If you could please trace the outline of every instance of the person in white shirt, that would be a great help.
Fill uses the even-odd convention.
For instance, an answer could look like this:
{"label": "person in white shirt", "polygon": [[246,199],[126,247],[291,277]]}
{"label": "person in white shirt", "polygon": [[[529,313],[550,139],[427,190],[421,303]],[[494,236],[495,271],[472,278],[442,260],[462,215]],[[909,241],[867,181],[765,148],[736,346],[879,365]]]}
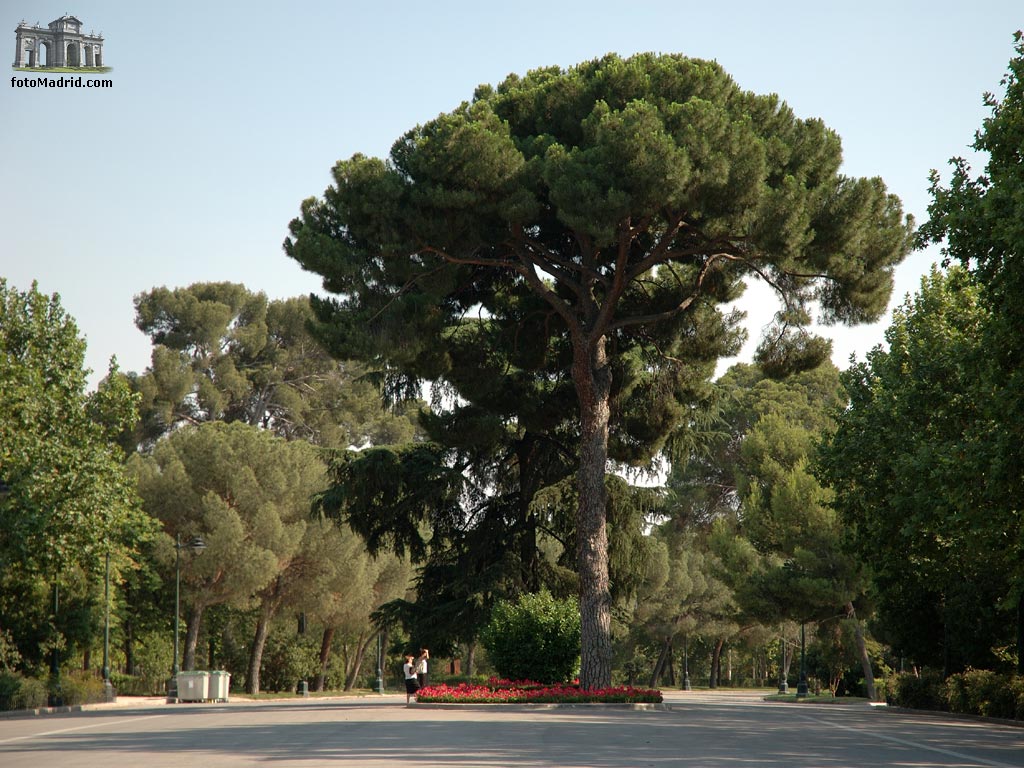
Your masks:
{"label": "person in white shirt", "polygon": [[417,676],[420,689],[428,685],[428,666],[429,652],[427,648],[422,648],[418,659]]}
{"label": "person in white shirt", "polygon": [[403,672],[405,680],[406,692],[406,701],[408,705],[413,697],[414,698],[420,686],[417,675],[418,665],[418,660],[411,654],[407,654],[403,666]]}

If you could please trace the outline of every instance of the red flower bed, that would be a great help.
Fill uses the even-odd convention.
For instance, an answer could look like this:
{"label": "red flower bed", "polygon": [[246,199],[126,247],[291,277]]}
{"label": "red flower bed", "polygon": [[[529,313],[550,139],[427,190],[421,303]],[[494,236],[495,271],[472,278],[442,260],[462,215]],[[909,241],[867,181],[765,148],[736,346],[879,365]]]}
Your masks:
{"label": "red flower bed", "polygon": [[662,703],[661,691],[623,686],[585,691],[574,684],[561,684],[545,685],[529,681],[519,681],[497,680],[493,678],[485,685],[460,684],[456,686],[436,685],[421,689],[417,695],[417,701],[424,703]]}

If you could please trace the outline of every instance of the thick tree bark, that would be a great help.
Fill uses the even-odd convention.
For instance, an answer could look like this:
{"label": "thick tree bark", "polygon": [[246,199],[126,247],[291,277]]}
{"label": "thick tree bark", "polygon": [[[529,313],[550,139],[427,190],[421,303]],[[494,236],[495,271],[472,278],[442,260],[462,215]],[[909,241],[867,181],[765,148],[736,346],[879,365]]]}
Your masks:
{"label": "thick tree bark", "polygon": [[719,638],[715,644],[713,652],[709,680],[709,688],[713,689],[718,687],[720,673],[721,659],[721,653],[725,642],[724,638]]}
{"label": "thick tree bark", "polygon": [[611,683],[611,626],[606,517],[607,494],[605,485],[610,411],[611,372],[606,355],[605,340],[603,336],[590,345],[574,340],[573,376],[579,401],[581,428],[580,461],[578,475],[579,504],[576,518],[581,626],[581,658],[580,685],[584,690],[608,687]]}
{"label": "thick tree bark", "polygon": [[189,613],[187,621],[186,634],[182,667],[182,671],[189,671],[195,669],[195,660],[197,651],[198,639],[201,621],[205,606],[194,604]]}
{"label": "thick tree bark", "polygon": [[846,607],[847,615],[853,624],[855,639],[864,677],[866,696],[870,701],[874,701],[876,694],[872,667],[870,659],[868,655],[861,624],[857,616],[852,602],[847,602]]}
{"label": "thick tree bark", "polygon": [[320,692],[324,691],[327,671],[330,659],[331,649],[335,632],[335,627],[329,626],[324,628],[319,656],[319,671],[315,679],[313,691]]}
{"label": "thick tree bark", "polygon": [[268,606],[264,605],[261,610],[253,640],[250,650],[249,667],[246,685],[246,692],[250,694],[258,694],[260,690],[260,669],[266,641],[269,634],[270,622],[273,612]]}
{"label": "thick tree bark", "polygon": [[475,673],[476,661],[476,642],[469,642],[467,645],[466,661],[465,668],[463,673],[468,677],[472,677]]}

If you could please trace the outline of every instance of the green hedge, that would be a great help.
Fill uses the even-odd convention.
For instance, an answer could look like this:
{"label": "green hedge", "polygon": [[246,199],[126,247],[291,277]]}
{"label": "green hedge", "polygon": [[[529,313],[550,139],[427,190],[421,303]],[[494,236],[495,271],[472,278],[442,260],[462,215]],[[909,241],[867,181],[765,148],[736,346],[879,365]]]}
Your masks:
{"label": "green hedge", "polygon": [[12,672],[0,672],[0,711],[34,709],[46,706],[48,698],[48,690],[45,682],[32,678],[27,678]]}
{"label": "green hedge", "polygon": [[1024,720],[1024,677],[1001,674],[986,670],[969,670],[962,673],[952,675],[943,680],[938,675],[928,674],[919,677],[907,674],[894,678],[889,703],[898,706],[916,709],[936,710],[998,718]]}

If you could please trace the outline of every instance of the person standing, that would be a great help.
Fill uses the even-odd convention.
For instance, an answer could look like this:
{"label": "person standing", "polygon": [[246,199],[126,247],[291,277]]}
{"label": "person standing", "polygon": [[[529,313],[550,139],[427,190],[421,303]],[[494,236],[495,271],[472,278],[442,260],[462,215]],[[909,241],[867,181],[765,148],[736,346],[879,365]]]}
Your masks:
{"label": "person standing", "polygon": [[428,666],[429,652],[427,648],[421,648],[419,658],[418,656],[417,676],[419,687],[424,689],[428,684]]}
{"label": "person standing", "polygon": [[407,654],[403,666],[403,672],[405,680],[406,692],[406,701],[408,706],[411,699],[415,699],[416,694],[420,687],[417,674],[418,668],[418,660],[411,654]]}

